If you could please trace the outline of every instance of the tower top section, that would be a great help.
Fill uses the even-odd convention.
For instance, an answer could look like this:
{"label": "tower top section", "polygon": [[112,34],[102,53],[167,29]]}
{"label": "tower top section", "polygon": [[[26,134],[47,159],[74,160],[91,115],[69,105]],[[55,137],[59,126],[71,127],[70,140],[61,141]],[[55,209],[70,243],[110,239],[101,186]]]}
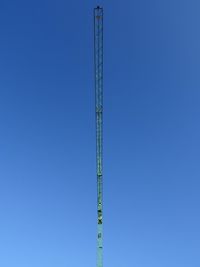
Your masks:
{"label": "tower top section", "polygon": [[103,7],[98,6],[93,9],[102,10],[103,10]]}

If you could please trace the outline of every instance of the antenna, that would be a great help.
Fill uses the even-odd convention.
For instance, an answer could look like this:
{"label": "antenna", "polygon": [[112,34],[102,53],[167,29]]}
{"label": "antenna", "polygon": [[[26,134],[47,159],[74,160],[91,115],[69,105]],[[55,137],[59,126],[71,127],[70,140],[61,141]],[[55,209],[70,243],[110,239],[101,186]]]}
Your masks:
{"label": "antenna", "polygon": [[103,9],[98,6],[94,10],[94,56],[95,78],[95,103],[96,125],[96,161],[97,183],[97,267],[103,267],[103,186],[102,182],[103,178]]}

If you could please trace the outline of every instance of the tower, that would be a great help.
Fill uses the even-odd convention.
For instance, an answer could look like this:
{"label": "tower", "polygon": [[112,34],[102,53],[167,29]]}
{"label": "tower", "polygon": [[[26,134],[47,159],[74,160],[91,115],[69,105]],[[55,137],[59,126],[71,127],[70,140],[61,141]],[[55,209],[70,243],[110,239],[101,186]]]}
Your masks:
{"label": "tower", "polygon": [[97,183],[97,267],[103,267],[103,187],[102,183],[103,175],[103,8],[97,6],[94,10],[94,54],[95,88],[95,103],[96,125],[96,161]]}

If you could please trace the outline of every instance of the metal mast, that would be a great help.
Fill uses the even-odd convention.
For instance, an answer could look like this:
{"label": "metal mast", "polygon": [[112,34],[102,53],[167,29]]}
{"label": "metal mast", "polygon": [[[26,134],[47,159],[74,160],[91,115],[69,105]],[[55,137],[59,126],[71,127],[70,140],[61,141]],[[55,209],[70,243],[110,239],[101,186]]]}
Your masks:
{"label": "metal mast", "polygon": [[94,10],[94,53],[95,75],[95,102],[96,124],[96,160],[97,182],[97,239],[97,267],[103,267],[103,194],[102,179],[103,171],[102,173],[103,161],[103,8],[97,6]]}

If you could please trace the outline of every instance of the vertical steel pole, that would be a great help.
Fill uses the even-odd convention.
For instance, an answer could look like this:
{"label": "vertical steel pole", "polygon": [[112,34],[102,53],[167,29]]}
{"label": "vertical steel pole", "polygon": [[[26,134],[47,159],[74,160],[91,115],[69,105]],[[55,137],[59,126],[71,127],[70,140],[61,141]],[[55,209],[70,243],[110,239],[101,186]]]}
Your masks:
{"label": "vertical steel pole", "polygon": [[95,102],[96,124],[96,147],[97,183],[97,267],[103,267],[103,187],[102,183],[103,171],[103,8],[98,7],[94,9],[94,47],[95,81]]}

